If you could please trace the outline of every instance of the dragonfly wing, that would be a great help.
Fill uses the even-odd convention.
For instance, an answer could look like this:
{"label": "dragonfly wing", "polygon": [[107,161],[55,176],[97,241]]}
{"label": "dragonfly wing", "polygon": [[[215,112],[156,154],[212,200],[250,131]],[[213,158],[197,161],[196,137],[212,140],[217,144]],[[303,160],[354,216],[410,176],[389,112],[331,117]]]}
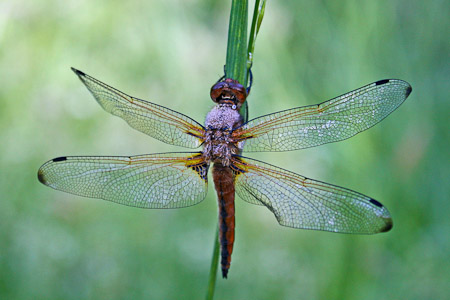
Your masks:
{"label": "dragonfly wing", "polygon": [[102,199],[130,206],[144,208],[175,208],[191,206],[202,201],[207,193],[207,176],[208,166],[199,153],[166,153],[162,154],[143,155],[128,157],[113,157],[77,156],[56,158],[45,163],[38,171],[38,178],[40,182],[55,189],[82,196]]}
{"label": "dragonfly wing", "polygon": [[191,148],[195,148],[201,145],[203,141],[204,131],[203,126],[194,120],[182,114],[159,105],[130,96],[78,70],[72,69],[88,89],[104,110],[123,119],[132,127],[152,137],[169,144]]}
{"label": "dragonfly wing", "polygon": [[294,173],[259,161],[246,158],[234,157],[232,167],[235,173],[235,182],[237,194],[245,201],[255,204],[261,204],[269,208],[275,215],[280,224],[288,227],[346,233],[372,234],[387,231],[392,228],[392,219],[387,209],[379,202],[369,197],[348,189],[310,179]]}
{"label": "dragonfly wing", "polygon": [[308,148],[349,138],[373,126],[382,120],[402,104],[412,91],[411,86],[405,81],[393,79],[381,80],[317,105],[294,108],[260,117],[252,120],[235,130],[234,135],[239,139],[245,140],[244,151],[287,151]]}

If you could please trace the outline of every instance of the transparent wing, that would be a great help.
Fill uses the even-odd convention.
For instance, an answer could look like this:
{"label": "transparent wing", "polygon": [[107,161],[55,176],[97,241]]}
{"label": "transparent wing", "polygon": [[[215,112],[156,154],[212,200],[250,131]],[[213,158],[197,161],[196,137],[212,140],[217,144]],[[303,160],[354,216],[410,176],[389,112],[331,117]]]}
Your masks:
{"label": "transparent wing", "polygon": [[235,157],[232,162],[232,167],[235,173],[235,183],[237,194],[244,200],[253,204],[264,205],[272,211],[281,225],[289,227],[346,233],[372,234],[387,231],[392,228],[392,219],[387,209],[379,202],[369,197],[348,189],[310,179],[277,167],[253,159]]}
{"label": "transparent wing", "polygon": [[406,81],[391,79],[389,80],[381,80],[317,105],[308,106],[291,109],[267,115],[251,120],[240,128],[236,129],[233,134],[237,140],[245,140],[244,151],[287,151],[307,148],[346,139],[373,126],[382,120],[402,104],[411,92],[411,87]]}
{"label": "transparent wing", "polygon": [[202,202],[207,192],[207,176],[208,166],[199,153],[166,153],[162,154],[143,155],[130,157],[107,157],[85,156],[59,157],[45,163],[38,171],[38,178],[40,182],[55,189],[82,196],[102,199],[130,206],[144,208],[176,208],[190,206]]}
{"label": "transparent wing", "polygon": [[195,148],[201,145],[203,141],[204,131],[203,126],[192,119],[182,114],[159,105],[130,96],[78,70],[72,69],[92,94],[104,110],[123,119],[132,127],[152,137],[169,144],[191,148]]}

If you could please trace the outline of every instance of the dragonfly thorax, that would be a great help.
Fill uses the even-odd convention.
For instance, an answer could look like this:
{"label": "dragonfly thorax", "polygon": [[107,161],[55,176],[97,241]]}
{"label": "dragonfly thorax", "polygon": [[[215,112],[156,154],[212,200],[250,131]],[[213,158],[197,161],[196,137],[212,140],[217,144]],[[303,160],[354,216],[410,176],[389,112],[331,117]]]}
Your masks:
{"label": "dragonfly thorax", "polygon": [[232,137],[232,130],[242,125],[243,119],[233,105],[229,104],[219,104],[214,107],[207,115],[205,122],[206,131],[205,136],[204,149],[203,154],[208,162],[221,162],[223,165],[228,166],[232,155],[239,153],[241,149],[237,148],[237,144]]}

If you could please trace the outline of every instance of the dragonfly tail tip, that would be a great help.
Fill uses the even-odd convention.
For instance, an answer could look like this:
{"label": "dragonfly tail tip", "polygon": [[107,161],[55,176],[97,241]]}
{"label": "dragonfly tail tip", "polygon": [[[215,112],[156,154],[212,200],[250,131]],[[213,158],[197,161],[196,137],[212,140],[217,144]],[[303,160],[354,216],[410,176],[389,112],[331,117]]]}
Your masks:
{"label": "dragonfly tail tip", "polygon": [[228,269],[222,268],[222,277],[226,279],[227,279]]}

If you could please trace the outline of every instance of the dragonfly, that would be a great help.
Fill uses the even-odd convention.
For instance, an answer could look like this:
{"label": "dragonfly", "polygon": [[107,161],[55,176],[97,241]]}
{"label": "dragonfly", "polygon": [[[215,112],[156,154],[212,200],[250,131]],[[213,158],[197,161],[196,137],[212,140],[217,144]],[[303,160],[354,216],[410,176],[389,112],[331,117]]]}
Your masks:
{"label": "dragonfly", "polygon": [[130,96],[76,69],[71,68],[104,110],[125,120],[131,127],[165,143],[193,149],[202,147],[200,151],[164,153],[132,156],[65,156],[52,159],[42,165],[38,171],[38,178],[40,182],[54,189],[91,198],[98,198],[133,207],[162,209],[187,207],[200,203],[207,194],[209,168],[212,164],[212,176],[218,201],[219,234],[222,276],[226,279],[230,267],[235,235],[235,194],[248,203],[267,207],[275,216],[280,225],[295,228],[357,234],[372,234],[389,231],[393,225],[390,213],[380,202],[370,197],[349,189],[305,177],[270,164],[243,156],[241,152],[284,151],[304,149],[347,139],[377,124],[402,104],[413,90],[407,82],[396,79],[380,80],[322,103],[285,110],[261,116],[245,122],[239,113],[239,109],[245,102],[250,90],[235,80],[223,77],[211,87],[210,95],[215,105],[208,113],[203,125],[183,114],[160,105]]}

